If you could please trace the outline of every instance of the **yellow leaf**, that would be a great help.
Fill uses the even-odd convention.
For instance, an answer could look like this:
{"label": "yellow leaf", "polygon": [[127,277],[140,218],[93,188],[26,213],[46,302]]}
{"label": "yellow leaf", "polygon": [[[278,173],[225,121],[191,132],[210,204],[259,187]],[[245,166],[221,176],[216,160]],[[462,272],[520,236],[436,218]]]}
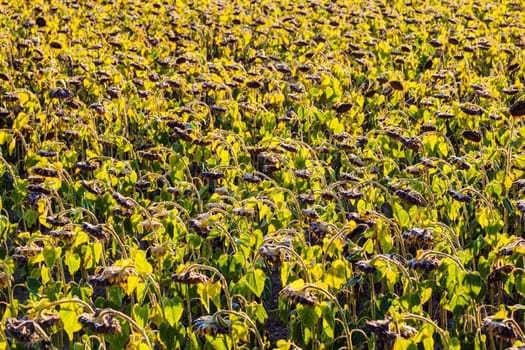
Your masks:
{"label": "yellow leaf", "polygon": [[134,292],[138,284],[139,280],[138,276],[134,275],[129,275],[131,276],[128,276],[126,288],[126,294],[129,296]]}
{"label": "yellow leaf", "polygon": [[14,150],[16,145],[16,139],[14,138],[13,137],[9,143],[8,147],[8,151],[9,155],[13,155]]}
{"label": "yellow leaf", "polygon": [[3,145],[9,142],[13,139],[13,135],[9,133],[2,131],[0,133],[0,145]]}
{"label": "yellow leaf", "polygon": [[44,265],[42,265],[40,271],[41,269],[41,274],[42,284],[47,284],[50,280],[50,276],[49,269]]}
{"label": "yellow leaf", "polygon": [[230,156],[228,151],[224,149],[222,149],[219,153],[220,165],[229,165],[230,163]]}
{"label": "yellow leaf", "polygon": [[138,274],[150,274],[154,271],[151,265],[147,260],[146,256],[146,252],[142,250],[138,250],[136,253],[135,258],[135,267]]}
{"label": "yellow leaf", "polygon": [[17,94],[18,95],[20,104],[23,106],[30,100],[31,96],[28,92],[22,91],[18,91]]}
{"label": "yellow leaf", "polygon": [[82,329],[82,325],[78,322],[78,317],[82,312],[82,308],[76,303],[64,303],[60,307],[59,315],[70,342],[73,338],[74,333]]}
{"label": "yellow leaf", "polygon": [[14,121],[13,125],[13,129],[19,131],[27,125],[29,120],[29,115],[23,112],[20,112]]}
{"label": "yellow leaf", "polygon": [[507,190],[511,188],[513,184],[514,180],[512,175],[510,174],[506,174],[505,177],[504,182],[504,186]]}
{"label": "yellow leaf", "polygon": [[316,281],[321,280],[321,279],[323,275],[324,271],[322,267],[324,265],[320,264],[316,264],[311,271],[312,276],[314,281]]}
{"label": "yellow leaf", "polygon": [[103,252],[103,248],[102,243],[98,242],[95,242],[93,245],[93,256],[96,263],[98,263],[100,260]]}

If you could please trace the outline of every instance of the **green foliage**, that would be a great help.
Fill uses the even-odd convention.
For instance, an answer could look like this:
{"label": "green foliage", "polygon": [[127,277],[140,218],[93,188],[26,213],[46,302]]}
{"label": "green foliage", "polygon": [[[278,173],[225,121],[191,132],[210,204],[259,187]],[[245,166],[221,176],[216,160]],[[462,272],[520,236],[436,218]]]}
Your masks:
{"label": "green foliage", "polygon": [[523,220],[525,180],[523,76],[522,5],[514,2],[457,3],[388,1],[251,2],[247,1],[110,1],[50,2],[37,0],[4,2],[0,22],[0,158],[0,349],[40,348],[49,345],[56,348],[175,349],[322,348],[461,349],[494,349],[523,345],[522,315],[525,301]]}

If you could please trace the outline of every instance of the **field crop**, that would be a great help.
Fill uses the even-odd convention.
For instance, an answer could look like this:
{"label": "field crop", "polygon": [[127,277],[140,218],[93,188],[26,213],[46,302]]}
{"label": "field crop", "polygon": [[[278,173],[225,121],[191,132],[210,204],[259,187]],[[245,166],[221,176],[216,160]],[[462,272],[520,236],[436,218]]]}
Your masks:
{"label": "field crop", "polygon": [[519,1],[343,1],[247,1],[34,0],[1,2],[0,15],[0,349],[429,349],[525,349],[525,127],[524,68],[525,29],[524,4]]}

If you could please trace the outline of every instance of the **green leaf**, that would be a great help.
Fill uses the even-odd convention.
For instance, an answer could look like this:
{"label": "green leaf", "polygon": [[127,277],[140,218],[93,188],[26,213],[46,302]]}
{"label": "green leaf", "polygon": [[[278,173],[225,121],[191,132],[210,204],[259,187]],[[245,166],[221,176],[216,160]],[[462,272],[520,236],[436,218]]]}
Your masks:
{"label": "green leaf", "polygon": [[57,258],[61,255],[61,251],[62,249],[61,247],[57,247],[55,248],[47,244],[44,248],[43,253],[46,264],[49,268],[52,268],[55,264]]}
{"label": "green leaf", "polygon": [[347,270],[345,265],[342,260],[337,260],[333,262],[331,267],[327,269],[325,276],[325,281],[329,286],[334,288],[339,289],[341,285],[345,283],[347,279]]}
{"label": "green leaf", "polygon": [[160,327],[159,328],[159,335],[160,339],[167,349],[172,349],[176,348],[176,332],[174,328],[169,326],[165,323],[161,323]]}
{"label": "green leaf", "polygon": [[400,306],[401,305],[403,309],[403,311],[413,312],[417,312],[420,308],[422,304],[420,296],[418,293],[409,293],[399,297]]}
{"label": "green leaf", "polygon": [[146,305],[142,307],[138,304],[134,304],[132,311],[133,318],[137,323],[140,326],[144,328],[148,322],[149,317],[149,307]]}
{"label": "green leaf", "polygon": [[262,324],[263,323],[264,323],[268,316],[266,310],[262,304],[259,304],[255,302],[253,302],[246,306],[246,312],[250,318],[257,321]]}
{"label": "green leaf", "polygon": [[175,298],[168,299],[164,301],[163,306],[164,312],[166,319],[171,327],[174,327],[178,323],[182,316],[184,309],[182,300],[178,297],[173,297]]}
{"label": "green leaf", "polygon": [[28,276],[26,280],[26,285],[29,291],[34,295],[38,295],[39,291],[39,289],[41,286],[41,282],[37,278],[30,276]]}
{"label": "green leaf", "polygon": [[65,258],[65,263],[68,268],[70,274],[73,275],[79,270],[81,262],[81,257],[76,253],[67,252]]}
{"label": "green leaf", "polygon": [[421,300],[421,304],[423,304],[427,302],[430,298],[432,295],[432,288],[425,288],[420,292]]}
{"label": "green leaf", "polygon": [[327,101],[329,101],[334,95],[334,89],[333,91],[332,87],[328,86],[329,87],[326,87],[324,94]]}
{"label": "green leaf", "polygon": [[336,316],[334,310],[328,303],[324,302],[319,305],[323,318],[322,324],[323,329],[323,333],[329,338],[327,339],[334,339],[335,335],[335,322]]}
{"label": "green leaf", "polygon": [[14,119],[13,128],[14,130],[18,131],[22,130],[23,127],[27,125],[29,120],[29,116],[27,113],[21,112],[17,115],[17,116],[15,120]]}
{"label": "green leaf", "polygon": [[65,331],[70,341],[73,339],[74,333],[79,331],[82,329],[82,325],[78,321],[78,317],[82,312],[82,308],[78,304],[74,303],[65,303],[60,306],[59,316],[62,322]]}
{"label": "green leaf", "polygon": [[25,212],[24,219],[25,220],[28,227],[30,227],[34,225],[37,222],[39,215],[40,214],[36,211],[32,209],[30,209]]}
{"label": "green leaf", "polygon": [[151,265],[147,260],[146,256],[146,252],[142,250],[137,250],[135,257],[135,268],[138,274],[150,274],[154,271]]}
{"label": "green leaf", "polygon": [[4,131],[0,131],[0,145],[3,145],[9,142],[13,139],[13,134],[8,133]]}
{"label": "green leaf", "polygon": [[404,227],[408,227],[410,224],[410,219],[409,215],[403,208],[398,202],[394,203],[394,217],[399,225],[399,226]]}
{"label": "green leaf", "polygon": [[440,153],[443,157],[447,157],[449,152],[448,145],[446,142],[439,142],[438,145],[438,149]]}
{"label": "green leaf", "polygon": [[431,325],[427,324],[425,324],[419,331],[414,338],[414,342],[418,343],[422,342],[425,350],[433,350],[434,348],[434,341],[433,339],[434,329]]}
{"label": "green leaf", "polygon": [[121,334],[115,333],[117,334],[109,334],[105,336],[105,338],[111,346],[110,348],[113,349],[124,349],[126,348],[126,344],[129,342],[130,338],[130,327],[127,322],[120,322],[122,330]]}
{"label": "green leaf", "polygon": [[230,155],[228,151],[224,149],[222,149],[219,153],[220,165],[229,165],[230,163]]}
{"label": "green leaf", "polygon": [[100,261],[103,251],[103,247],[102,243],[98,242],[96,242],[92,244],[94,262],[97,263]]}
{"label": "green leaf", "polygon": [[461,342],[458,338],[454,337],[449,339],[449,346],[451,350],[461,350]]}
{"label": "green leaf", "polygon": [[216,350],[227,350],[232,349],[231,338],[232,337],[226,336],[222,336],[211,338],[213,337],[208,336],[207,338],[207,342]]}
{"label": "green leaf", "polygon": [[345,129],[344,130],[344,125],[340,122],[338,118],[334,117],[328,121],[328,127],[336,134],[343,132]]}
{"label": "green leaf", "polygon": [[464,288],[465,288],[470,296],[474,299],[478,299],[482,291],[483,283],[483,281],[481,277],[477,271],[475,272],[470,272],[466,273],[463,280],[463,284]]}
{"label": "green leaf", "polygon": [[314,326],[317,322],[322,313],[319,307],[314,307],[308,306],[298,305],[296,309],[302,324],[307,328],[313,328]]}
{"label": "green leaf", "polygon": [[260,297],[264,289],[265,282],[266,276],[263,270],[259,269],[255,269],[255,270],[249,272],[245,275],[246,279],[247,285],[254,294],[258,297]]}
{"label": "green leaf", "polygon": [[448,305],[445,305],[446,308],[451,310],[455,316],[459,316],[463,311],[463,310],[471,304],[472,300],[468,295],[466,291],[463,289],[458,288],[455,293],[451,297],[449,302]]}

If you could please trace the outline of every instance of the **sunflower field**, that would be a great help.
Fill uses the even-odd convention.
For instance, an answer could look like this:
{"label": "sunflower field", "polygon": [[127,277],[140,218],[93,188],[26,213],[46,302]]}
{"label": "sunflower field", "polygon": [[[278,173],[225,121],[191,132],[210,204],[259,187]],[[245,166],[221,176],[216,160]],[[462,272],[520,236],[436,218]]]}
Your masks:
{"label": "sunflower field", "polygon": [[0,349],[235,349],[345,349],[349,350],[396,349],[525,349],[525,3],[518,0],[483,1],[361,0],[150,0],[4,0],[0,7]]}

